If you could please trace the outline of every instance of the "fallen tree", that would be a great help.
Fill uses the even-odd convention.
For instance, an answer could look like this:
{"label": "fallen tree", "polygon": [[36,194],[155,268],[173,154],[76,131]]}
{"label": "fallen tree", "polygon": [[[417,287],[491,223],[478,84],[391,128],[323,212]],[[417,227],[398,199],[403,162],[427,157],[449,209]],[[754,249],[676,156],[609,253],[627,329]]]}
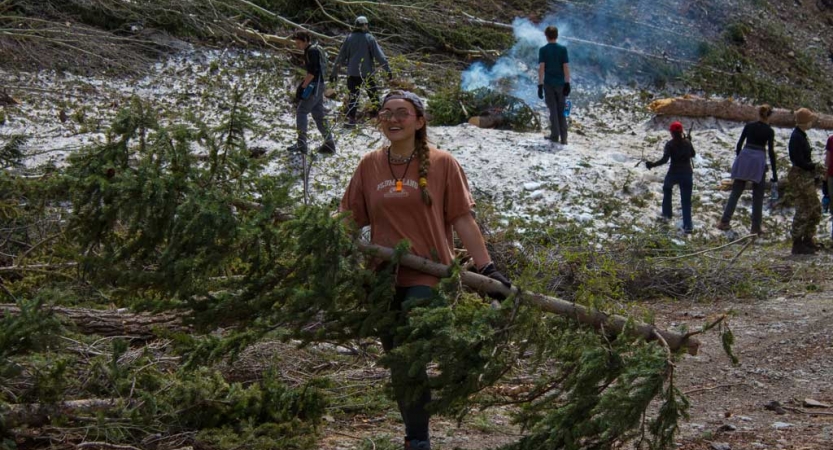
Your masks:
{"label": "fallen tree", "polygon": [[[68,321],[80,332],[84,334],[94,334],[107,337],[118,336],[128,336],[139,339],[145,340],[153,338],[159,329],[169,330],[184,331],[188,329],[182,322],[182,316],[172,313],[155,314],[143,313],[138,314],[126,312],[122,310],[108,310],[60,307],[55,306],[50,308],[51,312],[63,317]],[[16,315],[20,313],[20,307],[13,304],[0,304],[0,320],[8,315]]]}
{"label": "fallen tree", "polygon": [[55,403],[12,404],[0,408],[4,419],[5,426],[12,428],[24,425],[31,427],[42,426],[51,422],[52,418],[57,417],[67,418],[79,415],[92,415],[96,413],[126,406],[129,402],[123,399],[112,398],[108,399],[91,399],[71,400]]}
{"label": "fallen tree", "polygon": [[[742,104],[730,99],[706,99],[688,95],[683,97],[659,99],[654,101],[649,105],[649,109],[656,115],[671,116],[700,117],[710,117],[741,122],[748,122],[758,120],[758,106]],[[785,109],[775,108],[770,119],[770,125],[790,128],[795,126],[794,111]],[[824,129],[833,129],[833,116],[820,113],[814,127]]]}

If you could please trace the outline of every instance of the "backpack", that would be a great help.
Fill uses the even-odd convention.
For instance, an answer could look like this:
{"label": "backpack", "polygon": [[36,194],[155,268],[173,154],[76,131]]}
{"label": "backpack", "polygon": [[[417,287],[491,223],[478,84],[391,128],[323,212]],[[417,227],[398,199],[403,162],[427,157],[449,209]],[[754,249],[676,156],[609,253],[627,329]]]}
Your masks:
{"label": "backpack", "polygon": [[319,56],[319,63],[321,72],[320,79],[324,80],[328,74],[328,58],[326,50],[317,43],[313,43],[310,48],[318,50]]}

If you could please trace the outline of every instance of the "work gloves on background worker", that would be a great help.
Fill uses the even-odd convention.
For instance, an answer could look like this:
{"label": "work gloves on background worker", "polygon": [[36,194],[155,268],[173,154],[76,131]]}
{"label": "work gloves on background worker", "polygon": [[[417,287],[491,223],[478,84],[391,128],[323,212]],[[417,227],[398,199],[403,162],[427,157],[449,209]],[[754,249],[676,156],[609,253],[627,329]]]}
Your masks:
{"label": "work gloves on background worker", "polygon": [[[562,88],[562,92],[565,97],[569,96],[571,92],[571,84],[572,83],[568,82],[564,84]],[[539,99],[544,99],[544,93],[543,84],[538,84],[538,88],[537,93]]]}

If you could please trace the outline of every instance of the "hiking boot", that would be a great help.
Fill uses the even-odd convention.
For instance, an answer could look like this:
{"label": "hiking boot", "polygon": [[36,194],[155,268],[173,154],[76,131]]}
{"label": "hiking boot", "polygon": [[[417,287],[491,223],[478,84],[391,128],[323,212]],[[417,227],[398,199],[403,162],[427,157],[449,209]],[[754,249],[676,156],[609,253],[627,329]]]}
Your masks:
{"label": "hiking boot", "polygon": [[802,239],[794,239],[792,244],[791,255],[810,255],[815,254],[815,249],[811,247],[806,246]]}
{"label": "hiking boot", "polygon": [[821,248],[821,246],[815,243],[813,237],[804,237],[802,241],[803,241],[804,246],[812,250],[814,253]]}
{"label": "hiking boot", "polygon": [[267,149],[263,147],[255,147],[249,149],[249,156],[252,158],[259,158],[263,156],[267,153]]}
{"label": "hiking boot", "polygon": [[308,152],[308,148],[306,144],[306,143],[300,141],[287,148],[287,151],[291,153],[301,153],[305,154]]}
{"label": "hiking boot", "polygon": [[336,148],[335,143],[331,140],[329,140],[317,148],[318,153],[327,154],[333,154],[336,152]]}
{"label": "hiking boot", "polygon": [[718,221],[716,225],[716,229],[723,231],[727,231],[731,229],[731,226],[729,222]]}
{"label": "hiking boot", "polygon": [[427,441],[415,440],[405,440],[404,450],[430,450],[430,442],[426,440]]}
{"label": "hiking boot", "polygon": [[767,234],[766,233],[761,227],[753,227],[751,230],[751,234],[754,234],[758,236],[759,237],[763,237]]}

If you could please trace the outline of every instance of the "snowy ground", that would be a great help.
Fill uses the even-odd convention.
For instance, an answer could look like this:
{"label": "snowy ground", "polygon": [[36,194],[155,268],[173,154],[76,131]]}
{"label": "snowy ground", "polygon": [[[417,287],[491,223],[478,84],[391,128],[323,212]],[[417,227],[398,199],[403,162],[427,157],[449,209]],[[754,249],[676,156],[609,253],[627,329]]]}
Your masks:
{"label": "snowy ground", "polygon": [[[490,198],[507,217],[521,217],[545,223],[576,221],[602,238],[615,238],[621,230],[657,228],[665,167],[647,170],[639,159],[660,159],[670,121],[680,119],[688,129],[692,127],[697,155],[695,162],[694,220],[695,236],[718,237],[723,235],[713,228],[729,193],[716,189],[721,179],[727,178],[743,124],[711,119],[655,117],[646,112],[646,104],[665,93],[650,94],[621,87],[590,94],[577,85],[573,95],[570,142],[566,147],[546,142],[544,134],[482,129],[467,124],[449,127],[429,127],[429,136],[438,147],[451,151],[462,164],[477,198]],[[92,78],[51,72],[31,73],[0,73],[10,93],[21,105],[5,108],[6,122],[0,126],[0,143],[16,133],[30,136],[26,149],[33,166],[49,161],[59,164],[67,154],[83,146],[104,141],[109,122],[134,94],[160,109],[163,122],[189,113],[211,124],[220,120],[232,89],[239,88],[260,129],[249,137],[249,146],[267,149],[272,171],[298,170],[299,160],[283,151],[294,139],[294,115],[288,100],[297,73],[286,65],[284,57],[251,52],[191,50],[156,64],[148,73],[137,79]],[[337,155],[315,159],[311,175],[312,198],[325,203],[341,195],[361,155],[384,144],[384,137],[369,124],[355,130],[339,130]],[[770,239],[785,240],[792,211],[764,209],[765,228],[772,231]],[[784,178],[789,167],[786,147],[791,129],[776,129],[776,151],[779,157],[779,175]],[[748,230],[750,198],[747,194],[740,202],[733,224],[740,233]],[[827,137],[825,130],[810,130],[815,160],[823,160],[823,147]],[[327,101],[331,111],[338,111],[341,102]],[[675,217],[679,218],[679,199],[675,190]],[[311,127],[313,145],[322,137]],[[545,115],[544,104],[535,105]]]}

